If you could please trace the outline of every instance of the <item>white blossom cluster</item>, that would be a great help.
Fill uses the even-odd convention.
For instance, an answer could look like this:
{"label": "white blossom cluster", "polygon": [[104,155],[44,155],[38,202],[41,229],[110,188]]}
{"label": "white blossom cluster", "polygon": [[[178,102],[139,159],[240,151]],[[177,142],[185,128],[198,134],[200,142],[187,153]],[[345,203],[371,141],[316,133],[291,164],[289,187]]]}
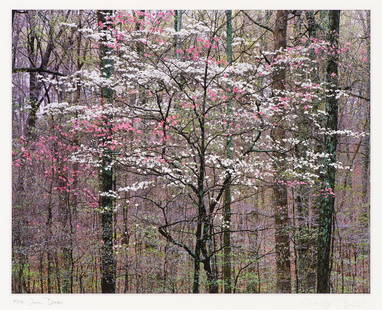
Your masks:
{"label": "white blossom cluster", "polygon": [[[246,62],[236,62],[230,65],[219,59],[217,49],[224,46],[213,35],[210,27],[190,19],[184,29],[177,32],[171,27],[158,28],[149,26],[139,30],[134,29],[99,32],[88,28],[78,29],[90,40],[112,46],[104,60],[110,61],[111,77],[104,76],[99,68],[78,71],[71,76],[50,80],[56,88],[69,92],[80,86],[96,96],[102,88],[112,89],[115,100],[111,103],[100,103],[99,98],[86,104],[53,103],[43,108],[41,115],[68,113],[68,125],[80,121],[94,121],[106,117],[111,126],[128,123],[134,119],[138,121],[133,130],[113,133],[113,140],[100,145],[99,140],[90,138],[91,133],[87,133],[86,145],[82,145],[78,151],[72,155],[72,161],[89,164],[98,168],[109,169],[114,166],[140,175],[143,180],[126,187],[120,187],[117,192],[138,191],[158,185],[152,181],[153,177],[176,192],[196,193],[201,179],[205,195],[218,191],[229,177],[234,195],[239,198],[242,187],[250,188],[254,191],[259,184],[276,177],[286,180],[297,180],[312,184],[317,181],[329,154],[314,151],[314,144],[317,137],[336,135],[359,137],[366,135],[348,130],[331,131],[323,126],[327,113],[319,106],[326,100],[328,93],[327,84],[313,82],[316,75],[317,60],[312,60],[310,54],[314,48],[328,48],[325,44],[266,52],[254,55]],[[273,87],[272,76],[281,70],[287,70],[291,86],[279,91]],[[102,167],[101,159],[108,147],[114,147],[111,164],[107,167]],[[335,90],[336,97],[346,101],[346,91]],[[245,44],[245,39],[236,37],[233,46]],[[281,128],[285,134],[280,138],[274,133]],[[340,163],[329,163],[338,169],[344,166]],[[179,50],[174,49],[174,38],[179,42]],[[304,135],[298,135],[302,126],[307,129]],[[118,197],[117,193],[100,193],[112,197]],[[281,164],[283,171],[277,171],[275,163]],[[227,145],[229,140],[233,146],[229,149]]]}

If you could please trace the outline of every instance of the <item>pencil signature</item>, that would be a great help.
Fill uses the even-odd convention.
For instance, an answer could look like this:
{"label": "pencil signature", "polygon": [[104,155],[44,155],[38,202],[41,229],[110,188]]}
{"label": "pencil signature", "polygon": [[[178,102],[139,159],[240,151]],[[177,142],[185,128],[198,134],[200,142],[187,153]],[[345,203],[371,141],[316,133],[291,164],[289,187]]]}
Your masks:
{"label": "pencil signature", "polygon": [[17,304],[34,305],[59,305],[63,304],[63,302],[49,297],[30,297],[32,298],[20,299],[22,298],[13,299],[13,304]]}

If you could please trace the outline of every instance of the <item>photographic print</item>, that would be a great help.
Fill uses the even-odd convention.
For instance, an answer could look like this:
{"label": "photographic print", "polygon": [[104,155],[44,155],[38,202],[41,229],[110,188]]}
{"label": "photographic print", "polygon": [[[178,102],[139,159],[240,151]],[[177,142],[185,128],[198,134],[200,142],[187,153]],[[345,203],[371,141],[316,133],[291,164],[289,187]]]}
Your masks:
{"label": "photographic print", "polygon": [[200,10],[123,10],[117,9],[51,10],[13,9],[12,14],[12,279],[12,294],[71,294],[94,293],[137,294],[173,294],[366,293],[370,293],[370,10]]}

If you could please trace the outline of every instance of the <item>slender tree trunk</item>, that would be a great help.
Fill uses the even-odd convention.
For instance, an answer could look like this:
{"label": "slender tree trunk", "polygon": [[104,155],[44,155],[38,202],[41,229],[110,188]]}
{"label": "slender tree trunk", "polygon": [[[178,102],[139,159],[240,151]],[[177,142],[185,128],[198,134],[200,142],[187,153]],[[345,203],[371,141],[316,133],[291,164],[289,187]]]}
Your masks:
{"label": "slender tree trunk", "polygon": [[[291,278],[290,255],[289,235],[287,230],[288,228],[288,208],[287,189],[285,185],[280,184],[276,184],[273,186],[275,223],[276,262],[277,292],[284,293],[291,293]],[[280,10],[276,14],[276,22],[274,30],[274,50],[278,50],[281,48],[286,48],[287,20],[288,11]],[[273,84],[274,90],[281,91],[285,90],[285,83],[286,73],[284,68],[276,72],[273,77]],[[285,130],[281,126],[274,130],[273,135],[277,140],[281,141],[285,136]],[[277,155],[282,162],[284,155]],[[280,169],[279,164],[276,169]]]}
{"label": "slender tree trunk", "polygon": [[[37,78],[37,72],[29,72],[29,103],[31,107],[27,120],[26,130],[26,134],[27,138],[32,138],[35,127],[36,119],[36,115],[38,107],[39,91],[40,93],[39,84]],[[28,12],[29,23],[30,25],[28,40],[28,54],[31,66],[37,66],[36,61],[37,63],[37,54],[36,47],[37,41],[35,25],[35,12]]]}
{"label": "slender tree trunk", "polygon": [[[368,220],[365,226],[365,230],[367,230],[367,240],[370,240],[370,100],[365,102],[366,107],[365,116],[366,121],[364,131],[369,134],[364,137],[364,141],[365,147],[364,146],[363,167],[363,186],[362,190],[364,207],[363,213],[367,216]],[[370,9],[366,13],[365,37],[368,37],[367,42],[367,60],[369,76],[368,77],[366,91],[366,97],[370,98]],[[369,280],[370,282],[369,271],[367,273],[368,277],[362,276],[366,282],[366,290],[363,290],[363,292],[369,292]],[[368,258],[370,253],[370,246],[368,245],[364,253]],[[364,259],[363,264],[364,266]]]}
{"label": "slender tree trunk", "polygon": [[203,263],[204,269],[206,273],[207,278],[208,290],[209,293],[218,293],[218,289],[217,274],[215,266],[213,264],[213,256],[211,252],[213,251],[212,238],[211,231],[212,233],[212,218],[206,214],[206,211],[203,211],[203,220],[204,218],[203,227],[202,248],[201,248],[203,256]]}
{"label": "slender tree trunk", "polygon": [[130,237],[128,227],[128,208],[126,205],[122,210],[123,214],[123,218],[124,228],[123,232],[122,243],[124,246],[124,293],[127,293],[129,289],[129,256],[128,251],[129,241]]}
{"label": "slender tree trunk", "polygon": [[[295,231],[294,237],[293,248],[295,272],[294,271],[295,277],[295,292],[299,294],[300,288],[300,280],[299,269],[300,271],[298,260],[298,244],[297,246],[298,238],[298,234],[296,237],[296,233]],[[298,227],[296,224],[296,217],[297,219],[296,210],[296,205],[295,201],[293,201],[292,206],[292,224],[294,228]],[[292,188],[291,193],[294,200],[294,191]]]}
{"label": "slender tree trunk", "polygon": [[56,283],[57,290],[56,291],[57,293],[61,293],[62,292],[61,285],[61,280],[59,264],[59,260],[56,250],[54,253],[54,263],[55,267]]}
{"label": "slender tree trunk", "polygon": [[[102,293],[115,293],[116,282],[115,281],[115,270],[116,272],[113,244],[113,207],[114,199],[109,195],[101,195],[99,200],[100,208],[102,211],[101,216],[102,236],[101,271],[101,283]],[[100,188],[101,193],[110,193],[113,189],[113,169],[111,165],[112,161],[112,153],[106,146],[103,150],[101,167],[99,176]],[[105,78],[109,78],[113,71],[113,62],[106,58],[111,50],[112,49],[103,44],[101,44],[100,49],[101,72]],[[98,23],[103,25],[101,30],[106,30],[111,26],[107,24],[107,16],[112,14],[112,11],[108,11],[97,11],[97,15]],[[111,88],[106,87],[102,87],[101,92],[101,100],[110,105],[113,101],[113,92]],[[104,122],[104,128],[106,128],[109,135],[100,142],[103,144],[111,139],[111,129],[108,117],[105,117]]]}
{"label": "slender tree trunk", "polygon": [[[231,264],[231,238],[230,234],[231,224],[231,188],[229,183],[223,195],[223,244],[224,248],[223,253],[223,270],[224,289],[224,293],[232,293]],[[233,53],[232,50],[232,38],[233,34],[232,27],[232,10],[226,10],[226,36],[227,34],[226,45],[227,45],[226,52],[227,60],[229,64],[232,64]],[[226,154],[228,158],[232,158],[232,138],[228,136],[226,143]],[[232,112],[232,108],[230,104],[228,104],[227,109],[227,114],[228,118],[231,117]],[[230,124],[228,121],[228,127]]]}
{"label": "slender tree trunk", "polygon": [[48,213],[46,225],[47,229],[46,236],[47,256],[47,293],[53,293],[52,290],[52,255],[51,250],[52,252],[51,245],[52,247],[51,242],[52,228],[51,230],[52,224],[52,206],[50,202],[48,205]]}
{"label": "slender tree trunk", "polygon": [[[366,208],[366,212],[369,213],[369,199],[370,177],[370,135],[364,136],[364,142],[365,146],[364,149],[363,164],[364,162],[363,169],[363,186],[362,190],[363,198]],[[364,103],[366,107],[365,116],[365,127],[364,131],[367,133],[370,133],[370,100]],[[365,37],[370,37],[370,11],[366,11],[366,17],[365,28],[364,32]],[[368,73],[370,73],[370,38],[367,42]],[[370,97],[370,78],[368,78],[367,82],[366,93],[366,97]]]}
{"label": "slender tree trunk", "polygon": [[40,288],[40,293],[44,293],[44,277],[43,279],[44,273],[44,267],[43,263],[44,259],[44,251],[40,251],[39,260],[39,279],[41,290]]}
{"label": "slender tree trunk", "polygon": [[193,287],[192,292],[195,293],[199,293],[200,279],[200,266],[201,246],[201,238],[202,226],[202,222],[200,218],[200,213],[199,211],[198,221],[195,234],[196,241],[195,246],[194,270],[193,279]]}
{"label": "slender tree trunk", "polygon": [[[73,262],[73,238],[72,217],[69,196],[68,192],[61,191],[59,194],[59,219],[61,223],[62,227],[62,244],[61,248],[63,261],[62,271],[63,275],[62,286],[62,293],[72,293],[73,279],[73,272],[72,268]],[[63,167],[64,163],[60,163],[57,178],[58,186],[62,188],[66,186],[65,181],[67,175],[65,175]]]}
{"label": "slender tree trunk", "polygon": [[[326,195],[325,197],[321,197],[319,213],[319,227],[317,245],[317,293],[330,293],[330,264],[332,231],[335,200],[334,195]],[[326,122],[327,128],[331,130],[337,130],[338,114],[338,102],[335,91],[338,87],[338,56],[334,52],[330,57],[327,65],[326,74],[326,79],[329,84],[328,89],[328,98],[326,106],[326,111],[328,114]],[[336,176],[336,168],[329,164],[336,162],[337,137],[333,135],[325,137],[324,148],[326,152],[330,155],[326,163],[325,172],[321,179],[324,180],[323,189],[331,188],[334,192]],[[340,19],[340,10],[333,10],[329,12],[329,33],[328,38],[332,47],[338,47],[338,42]]]}
{"label": "slender tree trunk", "polygon": [[36,115],[38,108],[38,101],[39,91],[37,77],[37,73],[35,72],[31,72],[29,73],[30,95],[29,102],[31,107],[28,118],[27,117],[26,135],[29,139],[33,137],[33,133],[35,129],[36,121]]}
{"label": "slender tree trunk", "polygon": [[[59,209],[61,213],[61,217],[60,217],[63,228],[64,237],[62,249],[63,265],[63,284],[62,289],[63,293],[73,293],[74,268],[73,245],[74,228],[73,227],[74,216],[76,215],[77,207],[77,195],[71,195],[68,193],[64,192],[59,195]],[[80,70],[82,66],[81,51],[81,46],[82,36],[80,32],[77,42],[76,55],[77,56],[76,69]],[[80,83],[77,83],[77,88],[74,101],[79,103],[81,98],[81,87]],[[76,190],[78,187],[78,177],[76,172],[74,176],[73,188]],[[61,163],[60,169],[61,175],[67,178],[64,171],[63,166],[66,163]],[[72,171],[78,171],[78,163],[74,163],[72,167]],[[80,10],[79,15],[80,19],[79,24],[80,29],[82,25],[82,13]],[[74,144],[78,146],[78,137],[74,137]],[[66,185],[64,183],[60,185],[60,187]],[[58,182],[62,181],[62,177]]]}
{"label": "slender tree trunk", "polygon": [[[195,235],[196,239],[194,265],[194,272],[193,293],[199,293],[199,283],[200,269],[201,255],[202,251],[205,251],[205,247],[206,237],[205,233],[208,232],[208,228],[205,227],[208,222],[207,217],[206,211],[206,207],[204,202],[205,188],[204,189],[205,176],[205,115],[203,114],[201,119],[200,126],[201,133],[199,163],[197,187],[198,203],[198,212],[196,232]],[[205,110],[205,102],[203,102],[203,113]],[[207,253],[204,253],[205,258]]]}
{"label": "slender tree trunk", "polygon": [[[308,293],[313,292],[315,287],[314,256],[313,254],[314,250],[313,248],[314,240],[312,236],[314,231],[309,227],[308,222],[308,193],[306,189],[297,189],[298,193],[296,200],[298,224],[298,232],[295,243],[296,243],[297,257],[297,271],[299,282],[299,288],[298,292],[303,293]],[[305,192],[306,196],[301,194]]]}

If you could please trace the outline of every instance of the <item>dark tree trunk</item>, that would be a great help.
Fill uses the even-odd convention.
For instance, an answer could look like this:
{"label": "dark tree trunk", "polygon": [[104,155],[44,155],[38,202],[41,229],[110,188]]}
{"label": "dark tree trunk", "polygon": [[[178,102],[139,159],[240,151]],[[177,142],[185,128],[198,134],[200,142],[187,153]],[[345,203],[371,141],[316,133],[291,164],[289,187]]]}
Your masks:
{"label": "dark tree trunk", "polygon": [[[363,177],[363,190],[362,188],[363,197],[366,209],[365,211],[368,215],[369,211],[370,181],[370,135],[366,135],[364,139],[365,144],[363,162],[364,162]],[[370,132],[370,100],[365,102],[366,107],[365,116],[365,127],[364,131],[369,134]],[[366,11],[366,19],[365,23],[364,36],[368,38],[370,37],[370,11]],[[370,73],[370,40],[367,40],[367,49],[368,67],[368,71],[370,75]],[[366,97],[370,97],[370,76],[366,82],[367,84],[366,91]]]}
{"label": "dark tree trunk", "polygon": [[130,237],[128,227],[128,208],[127,206],[122,209],[123,215],[123,221],[124,227],[123,232],[122,243],[124,246],[124,293],[127,293],[129,289],[129,257],[128,253],[129,241]]}
{"label": "dark tree trunk", "polygon": [[[321,198],[319,208],[319,226],[317,248],[317,293],[330,293],[330,280],[331,266],[330,262],[333,220],[335,201],[334,195],[327,195]],[[335,91],[338,87],[338,55],[334,52],[330,57],[327,64],[326,75],[327,82],[329,83],[328,90],[328,97],[326,107],[326,112],[328,113],[326,127],[331,130],[337,130],[338,114],[338,102]],[[330,155],[328,159],[325,163],[325,172],[321,179],[324,180],[323,189],[331,188],[334,192],[336,176],[336,168],[329,164],[336,162],[337,137],[333,135],[325,137],[324,146],[324,150]],[[330,43],[334,48],[338,47],[338,42],[340,19],[340,10],[333,10],[329,12],[329,21],[328,38]]]}
{"label": "dark tree trunk", "polygon": [[201,240],[202,222],[199,215],[195,236],[196,240],[195,249],[194,267],[193,282],[193,287],[192,292],[195,293],[199,293],[200,281],[200,266],[201,246]]}
{"label": "dark tree trunk", "polygon": [[47,291],[48,293],[52,293],[52,264],[53,266],[52,259],[52,255],[51,251],[52,251],[51,247],[52,223],[52,206],[50,202],[48,205],[48,212],[46,225],[47,229],[46,236],[46,242],[47,250],[46,248],[47,254]]}
{"label": "dark tree trunk", "polygon": [[218,293],[217,275],[215,270],[214,270],[211,262],[211,258],[208,258],[204,260],[204,269],[206,273],[207,277],[208,287],[208,292],[211,293]]}
{"label": "dark tree trunk", "polygon": [[[62,271],[62,293],[73,293],[72,289],[73,285],[73,237],[72,216],[72,212],[69,199],[69,194],[62,190],[59,194],[59,203],[58,207],[59,215],[59,220],[62,226],[62,242],[61,249],[63,262]],[[57,162],[59,166],[57,177],[57,183],[60,188],[64,188],[66,185],[65,179],[68,177],[64,172],[64,163],[60,162],[59,164],[60,159],[56,158]],[[57,149],[54,151],[57,152]]]}
{"label": "dark tree trunk", "polygon": [[[223,270],[224,289],[224,293],[232,293],[231,266],[231,238],[230,234],[231,218],[231,201],[232,201],[230,184],[228,184],[223,197],[223,244],[224,248],[223,253]],[[227,36],[226,43],[227,46],[226,51],[227,60],[229,64],[232,64],[233,53],[232,52],[232,41],[233,37],[232,20],[232,10],[226,10],[226,32]],[[226,154],[228,158],[232,158],[232,139],[233,138],[229,137],[226,142]],[[228,104],[227,111],[228,118],[231,117],[232,111],[232,107]],[[228,122],[228,127],[230,124]]]}
{"label": "dark tree trunk", "polygon": [[[35,128],[36,118],[36,114],[38,109],[38,105],[39,95],[40,89],[37,77],[37,72],[29,72],[29,103],[31,107],[27,120],[26,131],[26,135],[29,139],[33,137],[33,132]],[[37,58],[36,54],[37,54],[36,48],[37,38],[32,28],[30,34],[28,38],[28,55],[31,63],[33,66],[37,62]],[[31,28],[35,26],[32,23]],[[33,18],[33,14],[32,16],[29,18]]]}
{"label": "dark tree trunk", "polygon": [[[288,228],[288,208],[287,189],[285,185],[275,184],[273,187],[274,200],[273,202],[275,210],[275,232],[276,262],[277,292],[284,293],[291,293],[291,279],[290,256],[290,250]],[[288,11],[280,10],[276,14],[276,22],[274,30],[274,50],[278,50],[281,48],[286,48],[287,23]],[[285,82],[286,74],[285,69],[280,69],[273,75],[273,89],[281,91],[285,89]],[[275,129],[273,133],[274,138],[280,141],[285,137],[285,131],[281,126]],[[281,157],[286,155],[276,155]],[[279,164],[276,169],[280,169]],[[280,158],[281,162],[284,158]]]}
{"label": "dark tree trunk", "polygon": [[39,254],[39,275],[40,289],[40,293],[44,293],[44,277],[43,279],[44,271],[44,267],[43,263],[44,259],[44,253],[42,250]]}
{"label": "dark tree trunk", "polygon": [[206,211],[203,211],[203,228],[202,245],[203,263],[204,269],[206,273],[207,279],[208,293],[218,293],[218,289],[217,274],[215,266],[213,264],[213,257],[212,253],[213,249],[212,240],[212,218],[206,214]]}
{"label": "dark tree trunk", "polygon": [[[108,195],[101,195],[99,201],[101,212],[102,240],[103,241],[101,253],[101,283],[102,293],[115,293],[116,286],[115,275],[116,270],[113,246],[113,209],[114,199]],[[112,159],[112,152],[108,149],[104,147],[103,152],[100,172],[99,177],[100,193],[107,193],[113,191],[113,168],[111,167]],[[112,49],[103,44],[101,44],[100,49],[101,72],[105,78],[109,78],[112,74],[113,70],[113,61],[104,58]],[[112,11],[108,11],[97,11],[97,16],[98,22],[103,24],[102,30],[106,30],[110,27],[107,23],[107,16],[112,14]],[[107,87],[103,87],[101,90],[101,101],[108,103],[112,103],[113,97],[113,90]],[[104,145],[107,141],[111,139],[111,129],[108,117],[105,117],[104,122],[104,127],[108,129],[108,136],[102,139],[101,143]]]}

